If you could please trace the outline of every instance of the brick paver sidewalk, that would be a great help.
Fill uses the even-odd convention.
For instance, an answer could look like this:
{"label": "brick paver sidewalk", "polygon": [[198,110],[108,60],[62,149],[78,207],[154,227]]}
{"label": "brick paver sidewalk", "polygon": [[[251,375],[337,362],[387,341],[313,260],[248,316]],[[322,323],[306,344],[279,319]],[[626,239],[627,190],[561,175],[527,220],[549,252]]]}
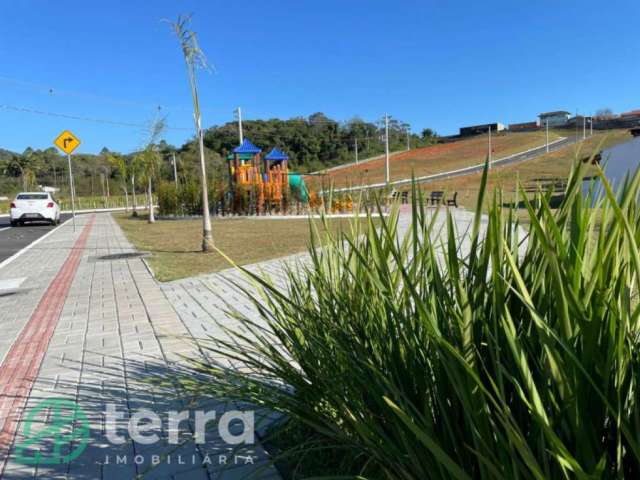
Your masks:
{"label": "brick paver sidewalk", "polygon": [[[168,431],[164,415],[171,410],[181,411],[187,407],[186,402],[170,384],[162,388],[148,383],[150,377],[168,380],[184,361],[182,356],[196,358],[202,354],[190,331],[139,258],[121,258],[135,252],[109,214],[78,217],[78,232],[74,233],[69,223],[0,270],[0,280],[27,277],[20,291],[0,295],[0,433],[0,472],[3,479],[32,478],[128,479],[144,473],[144,478],[247,478],[251,472],[260,472],[257,478],[278,478],[277,472],[267,464],[267,456],[257,440],[253,447],[234,452],[214,431],[207,430],[207,443],[196,444],[191,440],[193,424],[181,423],[183,445],[167,445]],[[56,424],[58,400],[76,403],[84,416],[78,415],[75,429],[60,429],[61,455],[73,455],[83,444],[82,427],[88,424],[90,438],[85,450],[74,460],[56,465],[45,464],[25,465],[15,456],[39,428]],[[127,419],[141,408],[149,409],[164,418],[160,429],[154,429],[161,441],[148,445],[127,439],[124,444],[115,445],[108,441],[104,414],[107,403],[112,404]],[[239,407],[210,400],[206,405],[191,407],[215,411],[219,415]],[[51,458],[53,445],[42,451],[42,459]],[[215,328],[204,319],[204,329]]]}
{"label": "brick paver sidewalk", "polygon": [[[0,291],[0,387],[0,471],[5,479],[28,478],[126,479],[144,474],[144,478],[224,478],[241,479],[258,472],[254,478],[280,478],[257,440],[251,449],[235,452],[216,434],[207,430],[207,443],[195,444],[192,440],[193,425],[188,423],[181,433],[186,442],[178,447],[167,444],[168,432],[166,422],[157,431],[162,441],[148,445],[129,440],[118,446],[108,441],[104,412],[108,402],[127,418],[143,407],[164,416],[168,411],[186,409],[186,401],[171,384],[162,388],[148,383],[149,378],[171,379],[171,373],[179,370],[186,358],[202,358],[204,341],[228,336],[224,327],[241,328],[228,314],[229,306],[257,320],[257,313],[251,303],[233,284],[247,284],[241,272],[232,270],[161,284],[157,283],[109,214],[79,217],[79,230],[74,234],[69,223],[1,270],[0,281],[27,276],[22,291],[4,295]],[[79,457],[57,465],[27,465],[16,461],[17,448],[32,436],[27,424],[34,423],[33,432],[57,419],[55,405],[33,415],[37,406],[53,399],[68,400],[78,405],[90,425],[90,442]],[[308,261],[306,253],[249,266],[250,271],[265,273],[283,286],[282,265]],[[474,218],[470,212],[453,210],[459,236],[458,242],[463,253],[470,242],[465,234]],[[206,405],[198,405],[192,408],[214,410],[219,414],[240,407],[210,399]],[[83,439],[72,437],[82,431],[78,426],[64,444],[62,454],[75,452]],[[404,207],[398,223],[401,235],[410,225],[410,215]],[[445,215],[436,218],[437,229],[445,228]],[[166,455],[150,470],[154,455]],[[51,449],[42,452],[45,458]]]}

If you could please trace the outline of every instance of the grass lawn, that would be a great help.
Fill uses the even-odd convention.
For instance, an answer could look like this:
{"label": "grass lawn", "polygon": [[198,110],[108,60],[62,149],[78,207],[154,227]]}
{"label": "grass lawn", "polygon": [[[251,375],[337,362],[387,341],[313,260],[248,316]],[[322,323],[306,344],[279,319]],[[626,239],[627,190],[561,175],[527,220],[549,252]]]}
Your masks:
{"label": "grass lawn", "polygon": [[[390,174],[392,180],[411,178],[413,172],[417,177],[456,169],[482,163],[487,155],[488,141],[487,135],[479,135],[467,139],[449,143],[420,148],[392,155],[390,161]],[[385,160],[381,158],[355,166],[348,167],[330,172],[323,180],[319,177],[308,177],[304,180],[315,190],[322,189],[322,181],[327,187],[332,181],[336,188],[352,185],[383,182]],[[494,159],[502,158],[506,156],[545,144],[545,134],[543,130],[534,132],[507,133],[493,134],[492,139],[492,147]],[[555,131],[550,131],[550,142],[560,137]]]}
{"label": "grass lawn", "polygon": [[[152,252],[151,256],[147,259],[158,280],[168,281],[191,276],[219,271],[231,267],[228,261],[218,253],[203,254],[201,250],[202,220],[183,220],[157,221],[153,224],[148,224],[145,216],[134,218],[118,213],[115,218],[131,242],[138,250]],[[280,220],[258,219],[213,219],[212,226],[215,245],[239,265],[245,265],[276,258],[306,250],[310,240],[310,225],[307,219]],[[328,219],[332,231],[349,230],[350,219]],[[320,229],[321,225],[320,220],[313,220]]]}
{"label": "grass lawn", "polygon": [[[490,171],[486,190],[490,192],[496,189],[502,189],[506,201],[511,201],[519,180],[532,196],[539,186],[545,189],[549,184],[566,180],[570,172],[571,167],[576,158],[585,158],[600,150],[633,139],[626,129],[595,133],[585,141],[533,159],[515,164],[502,167],[495,167]],[[458,204],[472,210],[476,205],[482,173],[478,173],[459,177],[431,182],[421,185],[427,197],[430,191],[441,190],[449,192],[449,197],[454,192],[458,191]],[[488,194],[487,199],[492,197]]]}

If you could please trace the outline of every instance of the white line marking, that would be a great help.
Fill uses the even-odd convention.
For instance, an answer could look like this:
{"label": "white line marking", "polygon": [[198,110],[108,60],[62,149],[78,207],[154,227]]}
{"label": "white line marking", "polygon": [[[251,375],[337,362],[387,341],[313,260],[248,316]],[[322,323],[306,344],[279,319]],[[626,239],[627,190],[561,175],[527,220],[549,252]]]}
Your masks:
{"label": "white line marking", "polygon": [[6,227],[4,228],[0,228],[0,232],[7,230],[13,227]]}
{"label": "white line marking", "polygon": [[23,282],[28,278],[26,276],[21,278],[17,278],[0,280],[0,294],[5,293],[18,289]]}
{"label": "white line marking", "polygon": [[70,218],[59,225],[23,248],[10,257],[1,262],[0,263],[0,270],[9,264],[24,253],[45,239],[51,235],[60,228],[72,220],[72,218]]}

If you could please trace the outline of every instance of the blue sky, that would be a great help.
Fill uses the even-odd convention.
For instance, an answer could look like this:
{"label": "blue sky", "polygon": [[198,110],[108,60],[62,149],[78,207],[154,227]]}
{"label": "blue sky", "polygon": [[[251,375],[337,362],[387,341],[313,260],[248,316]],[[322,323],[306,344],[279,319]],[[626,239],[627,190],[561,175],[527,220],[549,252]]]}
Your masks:
{"label": "blue sky", "polygon": [[[78,151],[97,152],[104,146],[127,153],[144,142],[143,124],[150,122],[160,104],[170,127],[164,139],[179,145],[192,135],[191,99],[181,52],[164,19],[175,19],[179,13],[193,13],[192,27],[216,72],[199,75],[204,127],[232,120],[234,107],[242,106],[245,118],[287,118],[321,111],[341,121],[356,116],[375,122],[387,113],[410,123],[415,132],[429,126],[442,134],[456,133],[459,126],[494,121],[506,123],[533,120],[540,111],[560,109],[589,113],[606,106],[618,112],[640,107],[640,37],[638,33],[639,1],[485,1],[269,0],[234,2],[224,1],[70,1],[3,0],[0,9],[3,24],[0,45],[0,147],[22,152],[28,146],[46,148],[63,128],[71,129],[83,142]],[[13,110],[17,108],[134,124],[125,127]]]}

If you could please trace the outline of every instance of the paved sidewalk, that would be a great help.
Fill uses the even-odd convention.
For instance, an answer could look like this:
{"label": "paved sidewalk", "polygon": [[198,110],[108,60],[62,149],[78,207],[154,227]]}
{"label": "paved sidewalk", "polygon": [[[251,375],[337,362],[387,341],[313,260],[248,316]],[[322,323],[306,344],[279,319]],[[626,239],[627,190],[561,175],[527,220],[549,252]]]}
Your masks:
{"label": "paved sidewalk", "polygon": [[[255,308],[235,286],[239,285],[251,288],[244,274],[234,269],[228,269],[221,272],[177,280],[160,284],[160,287],[193,337],[202,340],[213,338],[229,340],[225,332],[228,328],[238,329],[242,328],[227,313],[232,308],[256,322],[262,321]],[[268,261],[244,267],[252,273],[268,275],[277,286],[285,289],[284,268],[309,261],[309,256],[306,252]],[[470,250],[469,234],[474,216],[472,212],[460,209],[451,209],[458,236],[458,244],[462,254]],[[402,237],[410,227],[411,221],[411,205],[402,205],[398,222],[398,234]],[[446,238],[446,209],[439,212],[434,225],[434,241]],[[488,219],[484,216],[481,221],[481,235],[484,235]],[[436,209],[427,209],[427,215],[433,215]]]}
{"label": "paved sidewalk", "polygon": [[[169,374],[178,370],[186,357],[199,358],[201,354],[188,325],[176,313],[140,258],[119,255],[135,253],[109,214],[78,217],[79,232],[73,233],[70,223],[0,270],[0,281],[27,276],[20,291],[0,296],[0,359],[1,405],[11,404],[12,412],[7,416],[0,407],[0,427],[4,444],[0,442],[0,474],[3,479],[31,478],[128,479],[144,473],[144,478],[189,479],[225,478],[247,478],[250,472],[260,471],[258,478],[279,478],[275,469],[267,464],[267,456],[259,443],[235,452],[222,440],[216,431],[207,430],[207,443],[196,445],[192,440],[193,424],[181,424],[184,444],[177,448],[166,443],[169,433],[164,416],[162,427],[152,430],[162,438],[160,442],[148,445],[128,440],[123,445],[114,445],[106,440],[105,403],[112,403],[127,419],[142,407],[162,415],[171,410],[181,411],[187,407],[217,411],[218,415],[239,407],[211,400],[205,405],[191,406],[170,383],[165,388],[152,385],[146,380],[151,377],[170,380]],[[74,401],[88,420],[90,443],[78,458],[58,465],[27,465],[16,461],[16,448],[33,437],[33,432],[58,420],[55,400]],[[59,437],[63,454],[72,454],[83,443],[81,422],[73,429],[62,429],[68,438]],[[162,455],[158,465],[152,468],[153,454]],[[44,401],[49,401],[41,412],[34,409]],[[45,459],[52,451],[46,450],[41,453]],[[204,322],[203,329],[214,328]]]}
{"label": "paved sidewalk", "polygon": [[[184,358],[202,358],[204,342],[212,338],[226,338],[226,327],[241,328],[228,313],[230,306],[253,319],[259,320],[256,310],[235,285],[246,285],[247,281],[240,272],[232,270],[161,284],[157,284],[109,213],[79,217],[79,231],[74,234],[69,223],[0,271],[0,282],[26,276],[22,291],[0,296],[0,328],[5,334],[0,337],[0,384],[3,388],[0,398],[0,472],[3,479],[31,478],[124,479],[144,474],[144,478],[182,479],[245,478],[252,472],[260,472],[255,478],[280,478],[258,441],[251,449],[234,452],[216,433],[207,431],[207,443],[197,445],[192,440],[193,424],[183,425],[185,443],[177,449],[166,442],[169,434],[165,423],[156,430],[162,440],[150,446],[129,440],[120,446],[108,442],[104,412],[106,403],[114,404],[127,420],[142,407],[162,415],[188,407],[225,412],[240,407],[211,400],[205,405],[190,406],[171,383],[161,388],[146,381],[149,377],[169,379],[184,363]],[[85,415],[90,426],[90,443],[77,459],[57,465],[25,465],[16,460],[16,448],[32,436],[27,422],[35,407],[53,398],[75,402]],[[284,288],[283,265],[308,261],[308,255],[303,253],[250,266],[250,271],[266,273]],[[452,214],[458,230],[460,247],[463,252],[469,249],[466,233],[473,219],[473,213],[455,209]],[[47,408],[32,416],[35,430],[56,420],[56,406],[49,403]],[[80,444],[81,428],[64,430],[71,436],[64,442],[63,453],[72,453]],[[410,214],[406,205],[401,208],[399,230],[401,235],[410,226]],[[156,467],[150,469],[153,454],[165,455]],[[436,229],[445,228],[445,216],[443,212],[436,220]],[[2,446],[17,433],[8,456]],[[12,410],[12,415],[3,414],[3,408]],[[118,456],[127,460],[118,464]]]}

